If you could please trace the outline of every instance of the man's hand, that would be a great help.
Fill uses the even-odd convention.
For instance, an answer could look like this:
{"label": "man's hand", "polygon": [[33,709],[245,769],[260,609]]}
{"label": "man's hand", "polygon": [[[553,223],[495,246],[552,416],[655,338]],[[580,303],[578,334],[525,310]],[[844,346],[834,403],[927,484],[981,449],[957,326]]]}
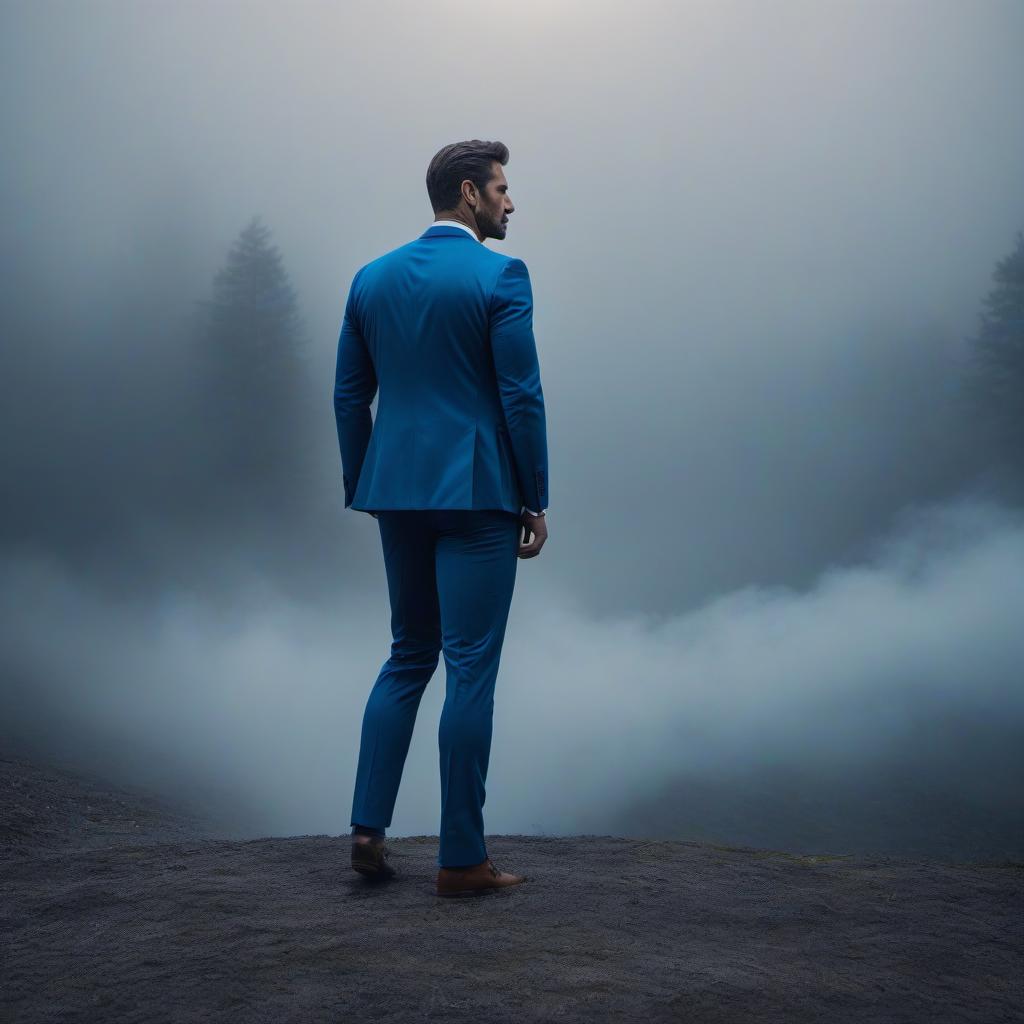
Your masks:
{"label": "man's hand", "polygon": [[545,516],[534,516],[525,510],[520,516],[520,525],[524,531],[524,537],[520,537],[520,544],[517,554],[519,558],[531,558],[539,554],[547,538],[548,534]]}

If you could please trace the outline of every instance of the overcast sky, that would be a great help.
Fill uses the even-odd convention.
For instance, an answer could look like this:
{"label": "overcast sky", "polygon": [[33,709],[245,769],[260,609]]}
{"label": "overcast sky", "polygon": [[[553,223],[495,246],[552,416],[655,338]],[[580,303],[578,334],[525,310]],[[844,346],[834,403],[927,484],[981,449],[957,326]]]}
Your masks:
{"label": "overcast sky", "polygon": [[[387,597],[376,523],[342,507],[331,393],[338,330],[351,275],[366,261],[417,236],[432,219],[423,178],[433,152],[458,138],[501,139],[512,151],[505,171],[516,208],[500,250],[524,259],[530,270],[549,435],[550,538],[540,558],[521,562],[496,695],[495,735],[485,815],[488,832],[656,831],[659,788],[795,760],[810,779],[830,765],[863,772],[901,750],[930,778],[969,778],[967,797],[986,800],[993,767],[981,753],[1020,731],[1024,515],[992,485],[983,447],[957,398],[958,370],[994,267],[1024,226],[1023,6],[1007,3],[489,3],[33,3],[0,5],[2,245],[5,509],[0,525],[6,736],[58,754],[93,758],[170,789],[223,788],[265,833],[346,830],[361,711],[389,644]],[[269,226],[300,299],[319,387],[324,487],[339,499],[317,539],[326,567],[314,589],[259,570],[260,552],[192,544],[128,513],[128,467],[159,474],[159,453],[126,443],[156,414],[164,368],[191,304],[204,297],[234,238],[254,214]],[[437,832],[436,720],[445,687],[443,662],[422,706],[392,833]],[[216,594],[153,570],[139,586],[139,537],[166,562],[217,568]],[[952,715],[986,723],[975,748],[952,755],[929,726]]]}

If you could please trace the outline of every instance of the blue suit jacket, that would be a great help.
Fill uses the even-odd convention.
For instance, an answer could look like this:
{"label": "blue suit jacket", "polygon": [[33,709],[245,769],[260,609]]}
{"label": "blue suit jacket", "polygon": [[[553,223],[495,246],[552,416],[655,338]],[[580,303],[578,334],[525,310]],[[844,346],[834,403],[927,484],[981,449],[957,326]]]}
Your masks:
{"label": "blue suit jacket", "polygon": [[[532,323],[532,290],[525,262],[490,250],[461,228],[439,225],[358,269],[351,283],[338,344],[334,400],[346,506],[365,511],[396,509],[503,509],[518,513],[523,506],[539,511],[548,506],[547,454],[545,409]],[[375,419],[368,409],[379,388]]]}

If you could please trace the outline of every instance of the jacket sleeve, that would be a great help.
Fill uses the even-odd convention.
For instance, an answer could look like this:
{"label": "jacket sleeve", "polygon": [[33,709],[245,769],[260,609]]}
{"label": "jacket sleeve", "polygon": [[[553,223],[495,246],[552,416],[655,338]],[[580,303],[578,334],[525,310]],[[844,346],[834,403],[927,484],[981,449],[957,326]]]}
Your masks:
{"label": "jacket sleeve", "polygon": [[524,505],[528,508],[540,510],[548,507],[547,448],[545,406],[532,323],[533,315],[532,289],[526,264],[519,258],[508,260],[500,272],[490,304],[489,317],[491,346],[499,390]]}
{"label": "jacket sleeve", "polygon": [[377,377],[365,340],[359,325],[356,300],[360,271],[353,278],[345,308],[338,346],[333,400],[341,458],[344,489],[344,507],[349,507],[353,501],[372,430],[373,423],[369,408],[377,391]]}

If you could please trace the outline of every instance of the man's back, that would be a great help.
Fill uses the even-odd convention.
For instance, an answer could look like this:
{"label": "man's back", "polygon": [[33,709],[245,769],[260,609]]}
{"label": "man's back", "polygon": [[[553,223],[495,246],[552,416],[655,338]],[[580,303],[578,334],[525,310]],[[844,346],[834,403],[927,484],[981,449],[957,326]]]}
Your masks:
{"label": "man's back", "polygon": [[[532,327],[532,290],[524,261],[491,251],[459,226],[434,225],[416,239],[368,263],[356,273],[350,289],[339,342],[334,401],[342,457],[346,507],[367,511],[391,509],[542,509],[548,505],[546,429],[543,394]],[[368,406],[379,389],[376,417],[371,420]]]}
{"label": "man's back", "polygon": [[[429,164],[425,181],[436,221],[420,237],[361,267],[352,281],[339,340],[334,398],[347,506],[375,513],[387,579],[393,641],[364,708],[352,809],[352,868],[377,880],[393,877],[386,842],[420,699],[444,652],[446,694],[438,727],[441,804],[436,895],[444,897],[475,895],[521,884],[527,876],[498,870],[488,856],[483,816],[496,681],[519,560],[537,557],[546,542],[547,460],[544,402],[532,326],[532,293],[526,264],[483,247],[483,238],[504,239],[513,207],[503,169],[509,148],[497,141],[468,140],[441,147]],[[369,406],[379,390],[377,416],[371,420]]]}

